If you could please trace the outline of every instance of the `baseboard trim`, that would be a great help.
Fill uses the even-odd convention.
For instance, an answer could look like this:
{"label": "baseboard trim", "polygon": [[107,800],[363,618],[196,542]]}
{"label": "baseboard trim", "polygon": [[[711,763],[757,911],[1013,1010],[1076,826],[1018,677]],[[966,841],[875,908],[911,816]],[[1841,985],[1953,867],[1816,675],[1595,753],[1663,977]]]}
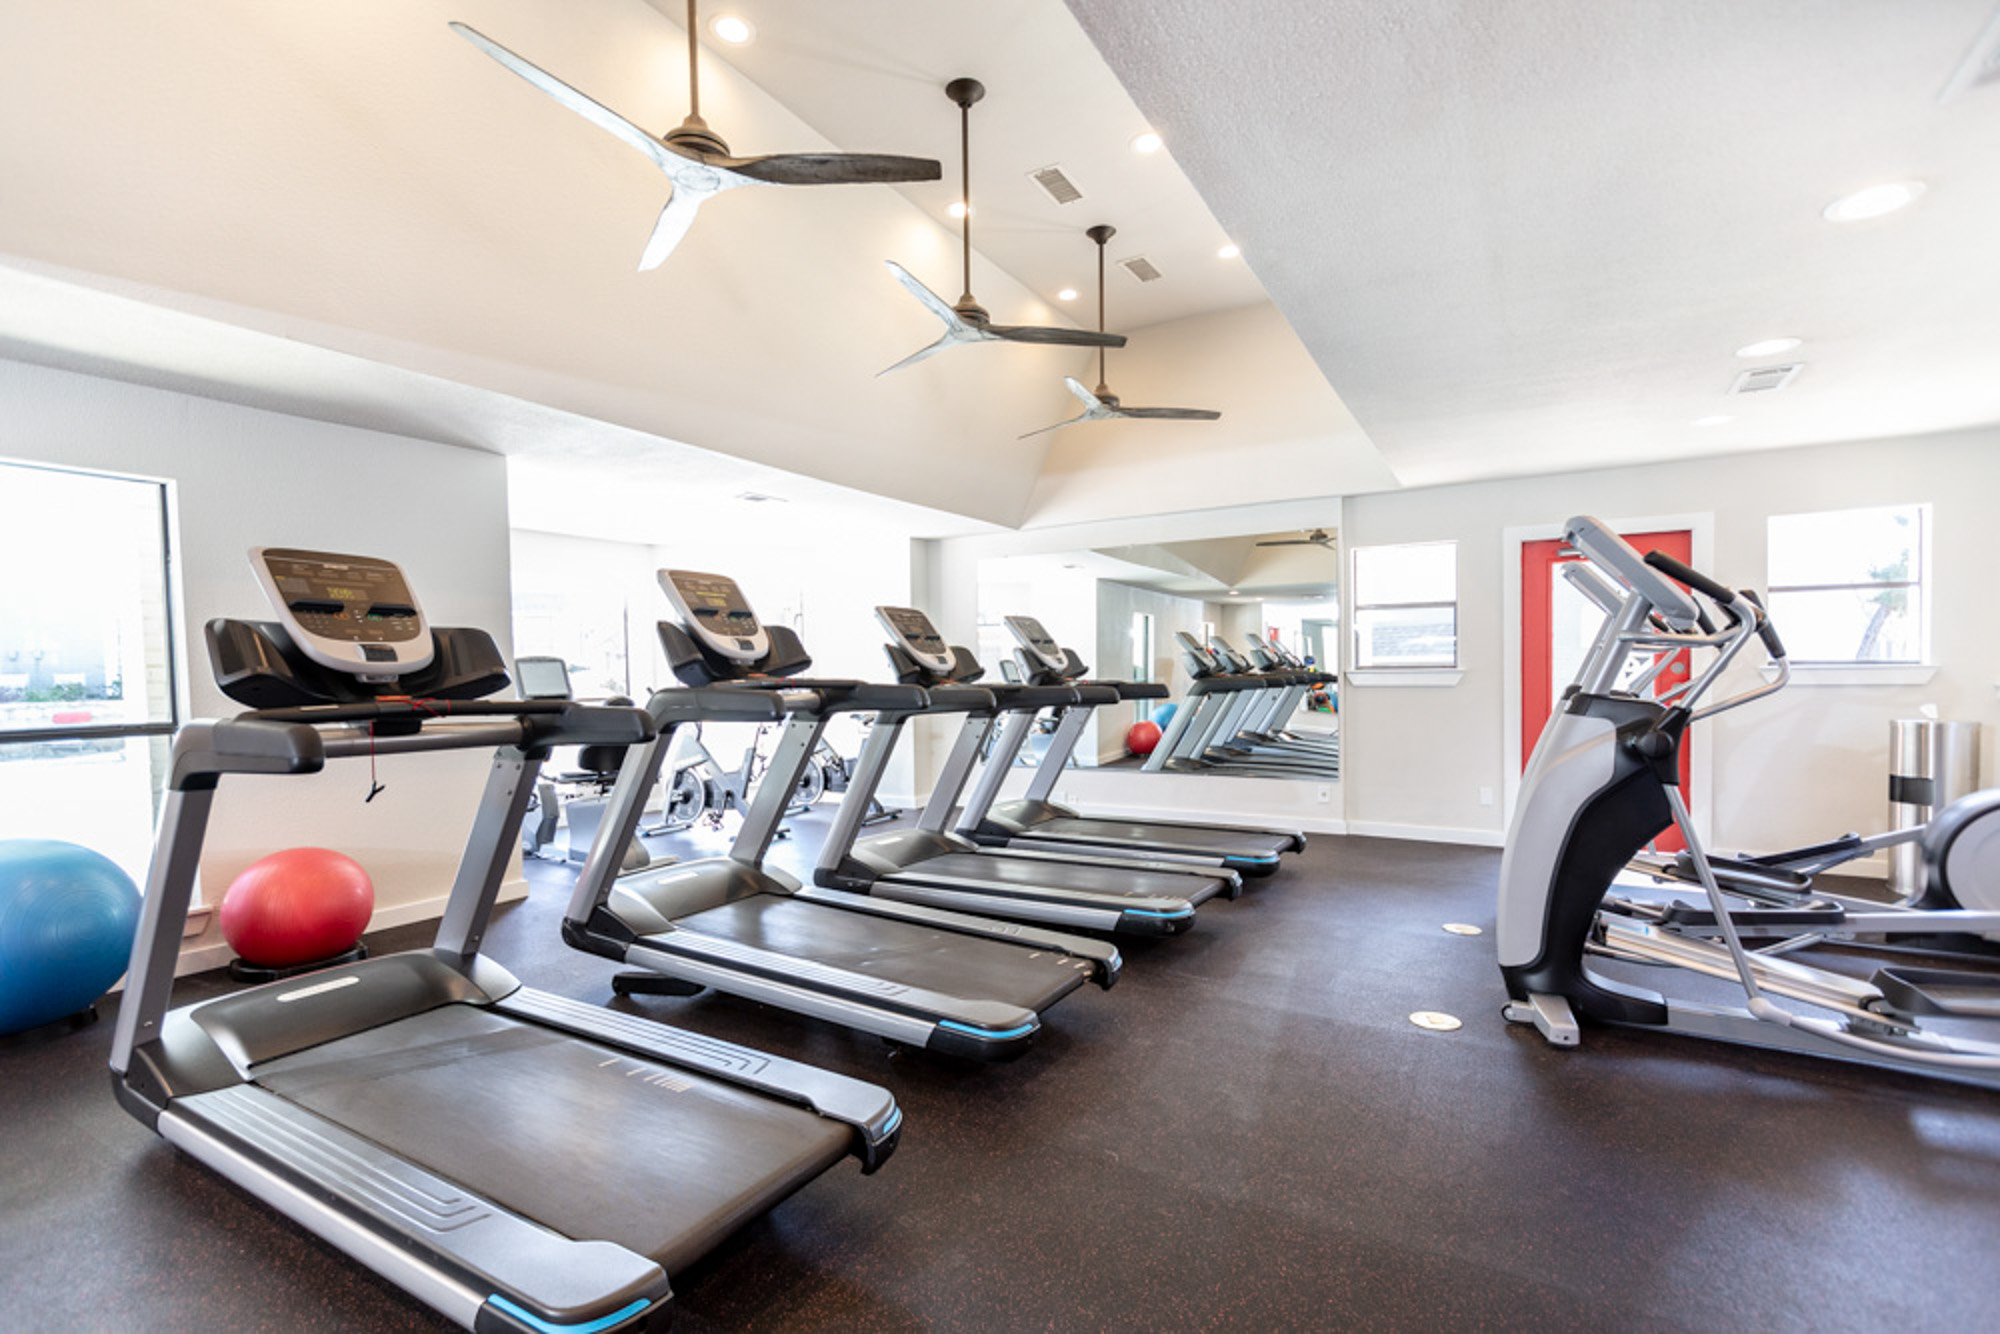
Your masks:
{"label": "baseboard trim", "polygon": [[1484,847],[1500,847],[1504,845],[1504,831],[1363,821],[1350,821],[1346,831],[1356,836]]}
{"label": "baseboard trim", "polygon": [[[378,909],[372,916],[367,930],[371,932],[443,917],[449,895],[438,895]],[[176,962],[175,974],[177,978],[226,966],[236,955],[226,942],[215,941],[183,948]],[[517,876],[503,883],[497,898],[500,904],[527,898],[528,886],[525,876]],[[115,990],[124,987],[122,978]]]}

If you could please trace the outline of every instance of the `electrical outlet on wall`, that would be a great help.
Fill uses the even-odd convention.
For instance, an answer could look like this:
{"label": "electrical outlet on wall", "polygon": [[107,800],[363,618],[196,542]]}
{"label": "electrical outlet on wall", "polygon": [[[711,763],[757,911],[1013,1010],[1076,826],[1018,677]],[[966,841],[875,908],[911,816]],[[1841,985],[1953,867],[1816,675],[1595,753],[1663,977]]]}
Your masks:
{"label": "electrical outlet on wall", "polygon": [[1492,807],[1495,803],[1495,789],[1490,786],[1481,786],[1478,790],[1478,802],[1481,807]]}

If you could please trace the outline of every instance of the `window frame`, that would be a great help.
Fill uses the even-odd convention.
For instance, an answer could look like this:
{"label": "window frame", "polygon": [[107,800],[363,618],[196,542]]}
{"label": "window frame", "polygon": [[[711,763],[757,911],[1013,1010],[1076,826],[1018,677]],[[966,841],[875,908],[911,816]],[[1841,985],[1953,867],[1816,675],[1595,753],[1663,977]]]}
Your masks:
{"label": "window frame", "polygon": [[0,746],[62,741],[170,737],[183,725],[182,704],[185,683],[181,657],[180,608],[176,593],[174,572],[177,555],[172,488],[167,480],[117,472],[0,456],[0,468],[15,467],[151,486],[156,490],[161,548],[160,580],[164,608],[164,659],[168,676],[166,687],[166,719],[147,722],[15,728],[0,728]]}
{"label": "window frame", "polygon": [[[1850,506],[1832,509],[1766,515],[1765,600],[1774,607],[1779,595],[1799,593],[1865,593],[1915,589],[1917,593],[1915,639],[1917,656],[1913,658],[1789,658],[1795,667],[1815,670],[1896,671],[1933,667],[1932,643],[1931,582],[1932,505],[1928,502]],[[1774,544],[1772,526],[1777,520],[1839,514],[1914,510],[1918,529],[1913,547],[1917,577],[1903,580],[1793,584],[1779,584],[1771,580]]]}
{"label": "window frame", "polygon": [[[1454,538],[1359,545],[1350,548],[1349,585],[1352,600],[1348,639],[1351,655],[1350,670],[1360,672],[1398,672],[1421,673],[1454,672],[1460,670],[1460,647],[1458,569],[1457,555],[1460,543]],[[1440,546],[1452,548],[1452,599],[1446,600],[1395,602],[1368,602],[1363,600],[1363,588],[1359,573],[1360,559],[1363,552]],[[1365,661],[1362,650],[1363,612],[1383,610],[1433,610],[1447,608],[1451,611],[1451,652],[1449,662],[1427,661],[1422,663]]]}

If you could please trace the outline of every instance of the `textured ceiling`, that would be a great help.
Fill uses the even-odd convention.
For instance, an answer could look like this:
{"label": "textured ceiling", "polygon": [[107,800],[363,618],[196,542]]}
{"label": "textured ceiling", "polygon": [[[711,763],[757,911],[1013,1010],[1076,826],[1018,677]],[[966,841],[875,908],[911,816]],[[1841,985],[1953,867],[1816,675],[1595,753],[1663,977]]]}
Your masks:
{"label": "textured ceiling", "polygon": [[[1405,485],[1832,440],[1918,433],[2000,420],[2000,263],[2000,81],[1939,98],[1994,11],[1991,1],[1737,0],[1391,0],[1338,4],[1284,0],[1224,9],[1204,0],[1069,0],[1071,8],[1232,235],[1335,389]],[[1760,398],[1729,397],[1739,346],[1772,336],[1802,337],[1805,369],[1789,388]],[[1904,214],[1839,227],[1821,219],[1824,204],[1861,186],[1908,177],[1928,180],[1931,190]],[[1698,429],[1694,419],[1727,414],[1733,421]]]}

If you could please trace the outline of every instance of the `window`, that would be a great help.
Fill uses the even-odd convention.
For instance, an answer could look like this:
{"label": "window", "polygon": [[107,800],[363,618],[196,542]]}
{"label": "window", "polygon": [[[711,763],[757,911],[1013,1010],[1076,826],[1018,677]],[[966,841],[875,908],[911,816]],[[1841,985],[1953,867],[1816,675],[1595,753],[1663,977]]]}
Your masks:
{"label": "window", "polygon": [[1773,516],[1768,521],[1768,601],[1771,615],[1794,662],[1830,664],[1919,664],[1926,660],[1928,650],[1926,592],[1929,507],[1923,504]]}
{"label": "window", "polygon": [[8,520],[0,526],[0,832],[74,842],[104,854],[143,884],[151,847],[151,833],[171,735],[178,721],[173,630],[169,603],[167,489],[158,482],[0,461],[0,496],[4,496]]}
{"label": "window", "polygon": [[1354,625],[1354,668],[1452,668],[1456,666],[1456,543],[1450,541],[1355,548],[1353,556]]}

